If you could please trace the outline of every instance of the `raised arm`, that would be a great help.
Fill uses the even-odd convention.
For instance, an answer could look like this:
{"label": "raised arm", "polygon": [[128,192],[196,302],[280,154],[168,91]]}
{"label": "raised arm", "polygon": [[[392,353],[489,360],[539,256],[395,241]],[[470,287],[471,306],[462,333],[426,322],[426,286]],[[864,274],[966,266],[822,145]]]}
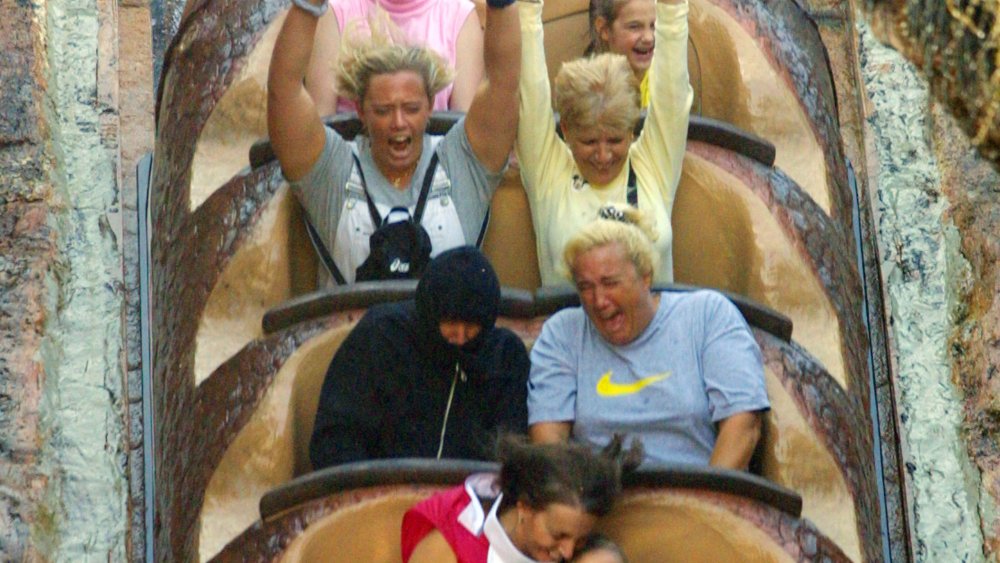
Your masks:
{"label": "raised arm", "polygon": [[455,64],[456,75],[449,103],[449,109],[456,111],[468,112],[483,79],[484,74],[483,49],[484,35],[477,12],[473,10],[468,15],[459,32],[456,43]]}
{"label": "raised arm", "polygon": [[337,16],[333,10],[329,10],[326,14],[319,19],[315,36],[313,50],[306,76],[306,87],[316,106],[317,112],[321,117],[336,113],[338,94],[335,76],[334,67],[339,57],[341,38]]}
{"label": "raised arm", "polygon": [[271,143],[286,178],[291,181],[297,180],[304,176],[317,161],[324,146],[325,138],[324,126],[314,103],[303,83],[312,53],[318,18],[297,6],[293,5],[286,17],[275,44],[270,65],[268,79],[268,132]]}
{"label": "raised arm", "polygon": [[680,177],[685,150],[689,118],[693,97],[687,66],[688,12],[688,0],[657,0],[656,39],[650,78],[650,104],[644,127],[633,149],[643,157],[632,161],[641,177],[654,178],[661,191],[661,195],[669,207],[672,203]]}
{"label": "raised arm", "polygon": [[542,187],[543,163],[549,161],[551,151],[560,145],[555,129],[554,113],[551,100],[551,90],[544,50],[542,12],[542,3],[519,2],[521,25],[522,58],[519,91],[519,121],[517,141],[517,152],[525,188],[530,193]]}
{"label": "raised arm", "polygon": [[[466,132],[472,149],[479,161],[489,170],[498,171],[502,169],[513,146],[517,130],[518,111],[517,98],[518,81],[520,72],[520,29],[518,11],[512,4],[501,7],[488,6],[484,38],[484,58],[486,73],[485,85],[476,95],[468,112],[465,122]],[[488,4],[502,4],[508,0],[488,0]]]}

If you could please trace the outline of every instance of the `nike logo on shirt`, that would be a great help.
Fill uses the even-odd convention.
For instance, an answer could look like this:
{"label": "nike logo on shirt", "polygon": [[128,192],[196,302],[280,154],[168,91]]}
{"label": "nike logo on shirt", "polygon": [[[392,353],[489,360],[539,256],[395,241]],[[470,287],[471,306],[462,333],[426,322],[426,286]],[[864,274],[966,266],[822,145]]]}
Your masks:
{"label": "nike logo on shirt", "polygon": [[632,383],[624,384],[612,382],[611,378],[612,372],[608,371],[599,379],[596,385],[596,391],[599,396],[612,397],[628,395],[637,393],[641,390],[649,385],[667,378],[671,375],[670,372],[666,372],[642,378]]}

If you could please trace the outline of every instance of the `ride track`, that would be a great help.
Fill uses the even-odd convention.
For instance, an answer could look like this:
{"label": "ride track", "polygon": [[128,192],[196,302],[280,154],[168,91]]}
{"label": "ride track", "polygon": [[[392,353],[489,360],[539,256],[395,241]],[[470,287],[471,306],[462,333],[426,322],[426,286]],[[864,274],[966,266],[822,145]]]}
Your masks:
{"label": "ride track", "polygon": [[[287,4],[276,1],[205,0],[191,9],[165,58],[150,193],[153,411],[156,447],[155,550],[158,559],[306,560],[320,547],[353,560],[398,561],[398,523],[406,506],[465,475],[471,468],[456,462],[411,466],[405,462],[355,466],[312,474],[305,451],[322,377],[335,349],[369,305],[412,295],[412,284],[367,284],[312,294],[317,264],[303,232],[300,210],[262,146],[249,150],[263,135],[264,79],[269,52]],[[869,360],[848,173],[829,58],[816,24],[796,3],[741,0],[692,0],[690,22],[697,106],[673,214],[675,276],[679,283],[723,289],[741,307],[764,353],[771,405],[759,454],[760,476],[691,468],[662,468],[630,482],[623,505],[599,525],[623,544],[632,561],[716,560],[728,552],[744,560],[883,560],[871,417]],[[566,290],[539,290],[532,220],[516,172],[510,172],[496,194],[485,248],[506,287],[502,323],[531,345],[547,315],[575,301]],[[583,50],[587,2],[550,0],[545,11],[548,68]],[[830,19],[834,7],[810,7]]]}

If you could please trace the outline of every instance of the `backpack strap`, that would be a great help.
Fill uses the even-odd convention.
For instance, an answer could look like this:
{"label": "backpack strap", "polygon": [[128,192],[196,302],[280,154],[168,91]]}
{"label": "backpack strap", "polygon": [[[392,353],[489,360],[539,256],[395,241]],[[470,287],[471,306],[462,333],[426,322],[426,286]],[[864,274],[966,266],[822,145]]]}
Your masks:
{"label": "backpack strap", "polygon": [[[438,152],[435,150],[424,177],[424,181],[413,218],[416,224],[420,224],[426,203],[439,160]],[[482,223],[476,243],[476,248],[481,248],[490,219],[490,207],[488,207]]]}
{"label": "backpack strap", "polygon": [[366,199],[369,212],[374,225],[374,229],[378,229],[381,225],[383,220],[374,203],[367,189],[367,185],[361,165],[357,155],[352,152],[352,157],[358,172]]}
{"label": "backpack strap", "polygon": [[347,285],[343,276],[315,228],[306,216],[304,218],[305,226],[311,243],[327,270],[332,276],[338,285]]}
{"label": "backpack strap", "polygon": [[[311,243],[327,270],[332,276],[338,285],[346,285],[346,281],[315,228],[308,219],[304,217],[307,233]],[[435,150],[425,176],[415,212],[414,221],[419,224],[426,202],[431,184],[438,161],[438,156]],[[357,155],[351,154],[359,174],[369,210],[375,229],[381,227],[382,219],[368,191],[362,168]],[[489,213],[484,221],[477,246],[481,243],[484,235]]]}
{"label": "backpack strap", "polygon": [[429,193],[430,189],[438,162],[438,153],[434,149],[432,157],[427,169],[414,213],[413,220],[415,224],[420,224]]}
{"label": "backpack strap", "polygon": [[627,203],[632,206],[638,208],[638,203],[637,184],[636,175],[630,163],[629,166],[629,173],[627,185]]}
{"label": "backpack strap", "polygon": [[[424,210],[438,161],[438,153],[434,151],[431,161],[425,174],[423,183],[413,218],[414,222],[419,224]],[[381,226],[383,219],[377,209],[367,189],[366,181],[358,158],[355,154],[351,154],[357,167],[369,210],[375,229]]]}
{"label": "backpack strap", "polygon": [[486,211],[476,243],[476,248],[481,249],[482,244],[485,238],[487,229],[489,222],[491,214],[491,207],[488,207]]}
{"label": "backpack strap", "polygon": [[[422,188],[415,211],[413,219],[418,224],[420,223],[428,195],[430,186],[432,183],[438,162],[438,154],[435,150],[425,175]],[[480,249],[485,237],[490,218],[490,207],[488,207],[482,223],[475,247]]]}
{"label": "backpack strap", "polygon": [[[334,279],[338,285],[347,285],[346,280],[342,274],[328,250],[321,237],[307,217],[304,218],[308,237],[314,249],[320,257],[323,264],[328,272]],[[352,153],[352,157],[360,179],[363,190],[365,194],[370,214],[376,229],[380,226],[382,220],[367,190],[366,182],[360,162],[356,154]]]}

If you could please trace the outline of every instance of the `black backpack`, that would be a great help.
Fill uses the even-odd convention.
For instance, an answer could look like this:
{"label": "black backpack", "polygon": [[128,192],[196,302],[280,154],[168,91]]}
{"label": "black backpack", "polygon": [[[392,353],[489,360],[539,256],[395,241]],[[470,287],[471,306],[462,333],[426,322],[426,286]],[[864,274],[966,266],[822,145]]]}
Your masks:
{"label": "black backpack", "polygon": [[[386,217],[382,218],[369,194],[361,165],[356,155],[352,155],[360,177],[370,215],[375,229],[369,239],[370,255],[355,271],[355,282],[389,279],[418,278],[430,260],[432,244],[426,230],[420,224],[430,187],[438,161],[438,156],[435,151],[426,173],[413,217],[406,207],[393,207]],[[307,219],[306,224],[310,239],[331,274],[339,285],[346,285],[346,281],[312,224]],[[395,216],[406,215],[398,220],[390,220]]]}
{"label": "black backpack", "polygon": [[[383,220],[368,192],[361,164],[356,155],[352,155],[359,174],[375,230],[369,239],[370,255],[356,271],[355,282],[389,279],[419,278],[429,262],[432,246],[429,236],[421,223],[422,217],[438,162],[438,155],[435,151],[426,171],[414,214],[411,218],[406,207],[393,207]],[[312,223],[306,217],[305,222],[309,239],[329,272],[339,285],[346,285],[346,281]],[[487,208],[476,244],[477,249],[482,245],[490,217],[490,210]],[[405,214],[405,219],[391,221],[392,216]]]}
{"label": "black backpack", "polygon": [[[369,256],[356,270],[355,281],[359,282],[376,280],[418,278],[429,263],[432,245],[429,235],[421,224],[422,217],[438,160],[438,155],[435,150],[425,175],[413,216],[411,217],[406,207],[393,207],[383,219],[379,214],[375,205],[368,192],[363,172],[356,155],[354,159],[360,176],[368,207],[375,229],[369,240],[370,252]],[[403,218],[391,221],[394,215]],[[336,279],[340,285],[344,284],[343,279]]]}
{"label": "black backpack", "polygon": [[[419,277],[430,260],[432,244],[428,234],[421,224],[423,199],[421,200],[412,218],[406,207],[394,207],[378,226],[370,238],[370,255],[357,269],[355,278],[357,282],[387,279],[402,279]],[[394,216],[405,216],[399,220],[389,221]]]}

